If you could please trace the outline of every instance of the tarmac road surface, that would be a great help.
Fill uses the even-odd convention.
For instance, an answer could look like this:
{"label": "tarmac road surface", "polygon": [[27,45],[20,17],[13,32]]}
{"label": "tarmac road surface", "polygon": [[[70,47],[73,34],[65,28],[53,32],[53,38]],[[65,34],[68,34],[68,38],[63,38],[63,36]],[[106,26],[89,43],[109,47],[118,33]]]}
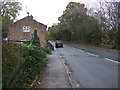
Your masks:
{"label": "tarmac road surface", "polygon": [[[59,54],[60,57],[63,57],[63,60],[67,62],[70,69],[71,70],[70,77],[72,81],[74,87],[77,88],[77,87],[80,88],[118,88],[118,66],[120,63],[118,61],[114,60],[113,60],[115,56],[115,59],[117,59],[117,53],[112,52],[112,58],[111,60],[109,57],[109,56],[111,53],[111,52],[107,51],[107,52],[101,50],[101,52],[98,51],[87,47],[85,47],[83,48],[85,49],[81,49],[82,47],[77,48],[70,45],[65,45],[65,43],[63,48],[59,48],[55,49]],[[88,51],[92,50],[94,53]],[[54,44],[54,42],[51,43]],[[108,55],[107,57],[105,56]]]}

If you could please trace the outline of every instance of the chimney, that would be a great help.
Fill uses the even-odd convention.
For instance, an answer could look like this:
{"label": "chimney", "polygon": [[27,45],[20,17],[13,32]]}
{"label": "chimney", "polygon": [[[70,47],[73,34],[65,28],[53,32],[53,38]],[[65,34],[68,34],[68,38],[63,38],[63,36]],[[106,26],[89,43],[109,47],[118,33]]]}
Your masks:
{"label": "chimney", "polygon": [[33,18],[32,14],[29,18],[32,19],[33,19]]}
{"label": "chimney", "polygon": [[28,19],[33,19],[33,18],[32,14],[31,16],[27,16]]}

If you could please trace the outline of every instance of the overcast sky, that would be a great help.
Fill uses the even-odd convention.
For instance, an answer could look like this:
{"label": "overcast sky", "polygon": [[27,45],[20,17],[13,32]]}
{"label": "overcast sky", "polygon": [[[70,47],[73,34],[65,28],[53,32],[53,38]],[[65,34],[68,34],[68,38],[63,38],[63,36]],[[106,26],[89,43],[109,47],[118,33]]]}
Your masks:
{"label": "overcast sky", "polygon": [[60,17],[63,13],[63,11],[67,8],[65,7],[69,4],[68,3],[72,1],[73,2],[87,3],[89,5],[93,2],[99,1],[97,0],[17,0],[22,3],[22,12],[21,10],[19,17],[18,15],[18,19],[20,19],[25,17],[28,15],[25,13],[29,12],[31,16],[32,14],[35,20],[37,20],[37,21],[42,23],[48,26],[48,27],[52,25],[54,24],[52,23],[58,23],[58,17]]}

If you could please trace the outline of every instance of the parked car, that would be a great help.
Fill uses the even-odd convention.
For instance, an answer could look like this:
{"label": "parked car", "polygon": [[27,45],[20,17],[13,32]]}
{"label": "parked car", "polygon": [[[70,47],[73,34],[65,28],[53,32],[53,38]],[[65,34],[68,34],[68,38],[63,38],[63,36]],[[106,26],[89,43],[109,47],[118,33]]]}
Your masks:
{"label": "parked car", "polygon": [[63,47],[63,44],[61,40],[56,40],[55,45],[56,48]]}

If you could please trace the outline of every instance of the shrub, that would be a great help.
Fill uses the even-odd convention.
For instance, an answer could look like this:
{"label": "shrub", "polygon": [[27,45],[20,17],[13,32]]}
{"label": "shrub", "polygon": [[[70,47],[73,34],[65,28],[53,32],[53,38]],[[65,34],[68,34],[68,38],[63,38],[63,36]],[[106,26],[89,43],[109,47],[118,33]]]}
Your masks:
{"label": "shrub", "polygon": [[118,41],[119,43],[118,39],[119,35],[118,34],[118,30],[110,30],[105,32],[104,31],[102,38],[102,45],[105,45],[103,44],[108,45],[112,45],[112,48],[117,49],[118,49]]}
{"label": "shrub", "polygon": [[[46,67],[47,59],[46,53],[44,52],[42,47],[40,47],[40,41],[37,35],[37,31],[35,29],[34,36],[32,39],[32,43],[28,45],[26,44],[18,45],[14,43],[7,43],[3,44],[3,64],[2,62],[3,66],[3,83],[4,87],[2,88],[7,87],[8,87],[10,86],[5,86],[6,84],[6,82],[11,72],[15,71],[16,70],[18,69],[15,69],[19,67],[21,68],[18,72],[17,77],[18,78],[14,78],[16,79],[14,83],[12,82],[11,81],[12,86],[9,87],[15,88],[21,88],[25,87],[24,84],[28,84],[31,85],[34,81],[37,75],[42,73],[45,67]],[[23,67],[20,67],[22,65],[20,64],[26,65],[22,68]]]}
{"label": "shrub", "polygon": [[16,87],[20,86],[23,87],[25,83],[26,84],[27,84],[31,85],[34,81],[37,75],[42,73],[42,72],[46,66],[47,61],[47,57],[45,52],[44,52],[42,47],[40,45],[40,41],[37,35],[37,30],[34,31],[34,36],[33,36],[31,44],[28,45],[24,44],[21,46],[28,48],[29,52],[29,55],[25,62],[27,65],[25,69],[23,70],[22,71],[18,81],[17,82]]}
{"label": "shrub", "polygon": [[40,40],[37,34],[37,29],[36,31],[35,29],[34,34],[31,41],[32,44],[40,47]]}
{"label": "shrub", "polygon": [[18,68],[20,67],[21,63],[25,61],[29,53],[28,54],[28,49],[24,47],[18,45],[13,42],[8,42],[10,43],[3,43],[2,48],[2,81],[3,87],[7,87],[5,86],[7,81],[8,81],[9,75],[13,72]]}
{"label": "shrub", "polygon": [[23,70],[21,74],[18,83],[17,81],[18,85],[19,85],[23,86],[25,83],[30,84],[28,85],[32,84],[35,79],[35,76],[36,78],[37,74],[41,74],[45,67],[47,62],[47,58],[46,55],[42,49],[42,48],[31,44],[27,46],[29,50],[29,56],[26,60],[27,65],[25,69]]}

